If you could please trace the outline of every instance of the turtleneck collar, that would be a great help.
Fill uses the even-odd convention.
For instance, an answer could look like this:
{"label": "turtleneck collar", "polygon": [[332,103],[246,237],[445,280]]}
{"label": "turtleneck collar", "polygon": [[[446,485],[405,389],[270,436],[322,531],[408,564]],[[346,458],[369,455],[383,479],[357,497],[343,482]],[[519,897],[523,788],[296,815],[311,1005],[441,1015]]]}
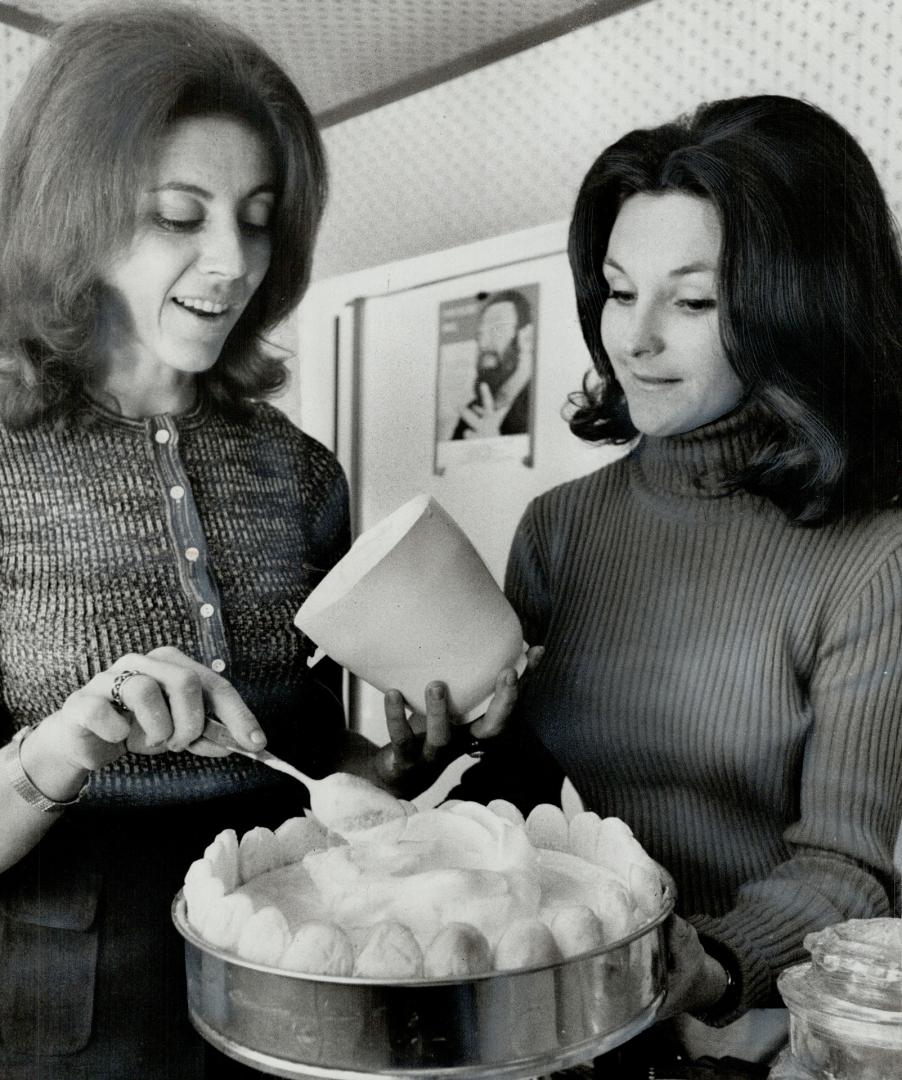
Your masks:
{"label": "turtleneck collar", "polygon": [[721,512],[734,513],[738,510],[737,500],[757,503],[761,500],[730,487],[726,482],[746,465],[760,445],[761,430],[755,418],[756,409],[747,405],[693,431],[668,437],[643,436],[631,455],[631,480],[636,491],[644,501],[654,503],[658,510],[712,516]]}

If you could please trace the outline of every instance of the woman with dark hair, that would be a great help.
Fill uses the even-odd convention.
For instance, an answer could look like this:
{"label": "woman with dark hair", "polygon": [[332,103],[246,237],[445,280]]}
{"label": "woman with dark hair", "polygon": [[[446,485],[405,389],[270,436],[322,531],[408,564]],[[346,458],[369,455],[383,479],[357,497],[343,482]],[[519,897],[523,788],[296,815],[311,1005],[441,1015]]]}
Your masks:
{"label": "woman with dark hair", "polygon": [[[267,350],[263,337],[304,295],[326,190],[323,150],[312,118],[293,84],[264,52],[240,33],[182,7],[97,12],[62,27],[35,66],[7,125],[0,156],[0,739],[0,850],[0,1073],[5,1079],[156,1080],[228,1075],[224,1058],[205,1066],[202,1043],[188,1025],[181,944],[169,921],[169,906],[190,863],[221,828],[277,824],[301,808],[304,789],[245,758],[229,756],[201,737],[206,715],[213,714],[250,750],[268,745],[316,776],[342,767],[397,790],[424,782],[451,741],[442,686],[431,685],[424,741],[413,738],[399,693],[385,696],[393,742],[380,750],[346,730],[333,672],[307,668],[312,647],[291,621],[315,582],[343,555],[350,537],[345,479],[333,455],[262,399],[284,384],[285,365]],[[515,693],[516,675],[509,671],[475,733],[490,734],[503,720]]]}
{"label": "woman with dark hair", "polygon": [[510,555],[506,587],[531,643],[545,645],[544,657],[518,707],[519,724],[464,779],[466,797],[507,797],[523,808],[555,799],[566,774],[590,810],[621,817],[677,882],[679,918],[672,928],[673,969],[663,1015],[690,1012],[708,1024],[725,1025],[754,1006],[780,1005],[774,982],[781,969],[802,959],[806,933],[843,920],[891,914],[894,894],[893,850],[902,812],[902,524],[899,508],[902,418],[902,274],[893,222],[874,171],[850,134],[822,111],[796,100],[766,95],[712,103],[684,120],[628,134],[602,153],[583,181],[569,235],[580,322],[596,371],[574,403],[572,430],[585,439],[636,445],[616,464],[541,495],[525,512]]}

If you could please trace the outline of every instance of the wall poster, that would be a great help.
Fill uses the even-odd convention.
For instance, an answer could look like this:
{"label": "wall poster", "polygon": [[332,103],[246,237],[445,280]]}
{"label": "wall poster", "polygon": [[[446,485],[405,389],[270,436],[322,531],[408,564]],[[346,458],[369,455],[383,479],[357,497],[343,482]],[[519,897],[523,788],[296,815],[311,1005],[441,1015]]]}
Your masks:
{"label": "wall poster", "polygon": [[442,475],[447,468],[479,461],[516,458],[529,467],[533,462],[534,414],[534,386],[536,371],[536,328],[540,285],[532,282],[440,301],[436,401],[434,473]]}

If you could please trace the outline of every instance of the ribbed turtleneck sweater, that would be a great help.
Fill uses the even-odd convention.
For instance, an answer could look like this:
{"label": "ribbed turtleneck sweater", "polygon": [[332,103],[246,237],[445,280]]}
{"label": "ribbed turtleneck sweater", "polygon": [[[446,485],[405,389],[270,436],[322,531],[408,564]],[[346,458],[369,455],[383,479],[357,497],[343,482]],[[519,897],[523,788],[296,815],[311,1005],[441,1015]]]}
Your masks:
{"label": "ribbed turtleneck sweater", "polygon": [[545,655],[520,703],[519,724],[525,743],[537,736],[545,750],[489,755],[464,778],[468,796],[510,797],[525,809],[539,801],[556,801],[562,774],[569,776],[589,809],[626,820],[648,851],[676,877],[680,909],[697,927],[708,950],[727,962],[741,984],[737,1008],[709,1019],[725,1023],[752,1005],[775,1004],[775,974],[802,958],[805,933],[843,920],[887,914],[893,882],[892,851],[902,812],[902,513],[895,510],[811,528],[794,525],[770,501],[742,492],[726,493],[722,481],[747,460],[756,438],[747,416],[740,412],[683,436],[644,439],[624,460],[539,496],[526,510],[511,550],[506,587],[531,644],[545,644]]}

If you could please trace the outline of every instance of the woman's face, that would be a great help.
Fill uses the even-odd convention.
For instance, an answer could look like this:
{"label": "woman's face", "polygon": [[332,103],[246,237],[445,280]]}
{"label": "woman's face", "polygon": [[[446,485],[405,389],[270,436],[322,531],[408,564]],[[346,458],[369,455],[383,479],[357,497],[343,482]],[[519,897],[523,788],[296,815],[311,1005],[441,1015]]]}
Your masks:
{"label": "woman's face", "polygon": [[271,255],[270,222],[275,199],[273,166],[261,138],[250,126],[226,114],[181,119],[162,137],[156,167],[139,197],[138,226],[129,246],[112,260],[102,277],[108,289],[101,311],[100,344],[111,367],[164,375],[167,370],[196,375],[214,366],[226,339],[267,272]]}
{"label": "woman's face", "polygon": [[744,388],[726,358],[719,333],[717,286],[721,230],[716,210],[708,200],[685,193],[671,192],[658,195],[634,194],[624,201],[610,235],[603,271],[610,290],[601,318],[601,339],[626,398],[633,426],[642,433],[659,436],[673,435],[693,430],[731,411],[740,402]]}

